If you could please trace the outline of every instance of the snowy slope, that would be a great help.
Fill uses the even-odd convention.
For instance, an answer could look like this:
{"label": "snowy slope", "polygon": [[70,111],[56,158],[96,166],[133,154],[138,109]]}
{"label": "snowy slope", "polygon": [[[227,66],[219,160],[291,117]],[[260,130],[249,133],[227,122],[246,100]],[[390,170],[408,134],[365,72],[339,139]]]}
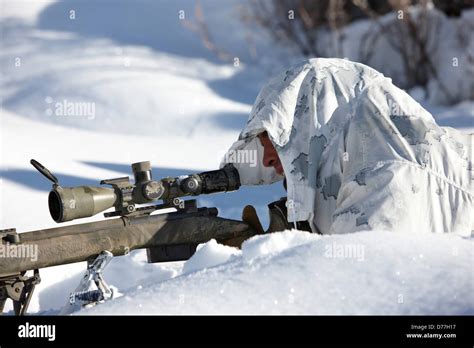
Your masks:
{"label": "snowy slope", "polygon": [[[29,165],[30,158],[35,158],[52,170],[64,185],[98,184],[101,179],[130,175],[130,163],[145,160],[151,161],[155,178],[216,169],[225,151],[236,138],[259,89],[268,77],[267,71],[275,71],[288,64],[271,45],[257,47],[265,55],[264,66],[252,61],[232,5],[205,1],[206,15],[216,37],[241,63],[237,66],[219,61],[202,47],[200,39],[179,22],[177,10],[184,9],[188,15],[193,12],[189,1],[165,2],[140,1],[140,21],[130,21],[131,7],[119,5],[110,8],[110,1],[89,2],[63,1],[28,1],[0,0],[1,18],[0,64],[1,68],[0,92],[2,105],[0,117],[0,228],[16,227],[20,232],[57,226],[49,216],[46,199],[50,184]],[[380,244],[371,244],[369,235],[347,236],[347,243],[366,243],[366,262],[323,258],[321,252],[325,247],[317,237],[298,234],[262,237],[249,241],[242,253],[210,242],[188,262],[147,265],[145,251],[132,252],[130,256],[114,258],[104,273],[107,280],[126,296],[92,311],[96,313],[121,313],[121,304],[131,302],[126,313],[139,313],[141,303],[155,313],[210,313],[219,309],[211,303],[217,291],[222,300],[217,301],[225,313],[347,313],[351,312],[462,313],[460,305],[473,312],[461,287],[473,289],[466,267],[472,264],[472,246],[470,241],[440,237],[413,240],[398,236],[385,236],[387,250]],[[42,284],[38,286],[30,308],[32,312],[58,311],[77,284],[85,267],[83,263],[41,270]],[[218,206],[221,216],[239,219],[242,206],[254,204],[265,226],[267,222],[266,204],[285,195],[280,183],[267,187],[244,188],[234,193],[202,197],[198,200],[201,206]],[[466,101],[454,107],[427,106],[442,125],[452,126],[474,133],[472,102]],[[432,288],[453,283],[459,291],[458,299],[443,300],[437,295],[418,305],[414,305],[428,289],[418,295],[415,288],[421,285],[407,260],[419,253],[430,256],[415,265]],[[398,293],[392,291],[389,300],[375,299],[381,308],[369,306],[370,297],[383,294],[376,289],[386,282],[400,291],[405,289],[387,269],[398,264],[406,276],[405,305],[398,306],[391,302]],[[347,279],[357,282],[359,291],[368,295],[350,306],[338,307],[339,292],[330,289],[345,286]],[[85,103],[93,112],[73,113],[61,112],[61,106]],[[156,15],[168,29],[166,33],[146,36],[148,28],[159,28]],[[76,10],[76,25],[65,20],[69,7]],[[451,257],[445,252],[449,248],[459,250],[459,258]],[[176,307],[176,293],[184,295],[183,306]],[[239,291],[252,294],[243,301],[237,301]],[[293,287],[295,294],[293,304],[285,303]],[[326,293],[312,303],[312,293]],[[79,222],[95,221],[103,218],[99,215]],[[339,273],[331,262],[339,263],[343,271]],[[357,278],[367,267],[368,277]],[[222,284],[226,283],[225,296],[220,294]],[[319,278],[308,277],[317,270]],[[452,269],[462,269],[460,273],[452,273]],[[398,248],[403,254],[391,252]],[[127,25],[120,24],[127,17]],[[265,256],[265,249],[273,254]],[[354,295],[343,293],[349,299]],[[439,288],[441,294],[448,290]]]}

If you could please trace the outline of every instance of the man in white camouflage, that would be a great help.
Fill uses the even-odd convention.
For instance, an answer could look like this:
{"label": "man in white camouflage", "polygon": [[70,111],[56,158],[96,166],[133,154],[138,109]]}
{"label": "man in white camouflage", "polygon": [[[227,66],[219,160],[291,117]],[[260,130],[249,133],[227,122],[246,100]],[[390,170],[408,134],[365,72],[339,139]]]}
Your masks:
{"label": "man in white camouflage", "polygon": [[312,231],[323,234],[346,233],[364,230],[382,230],[416,232],[452,232],[469,237],[474,229],[474,176],[472,156],[473,136],[448,128],[438,126],[433,117],[406,93],[392,84],[391,80],[370,67],[341,59],[319,59],[306,61],[276,76],[259,93],[245,127],[230,151],[253,150],[258,152],[259,164],[256,168],[244,163],[235,163],[243,185],[269,184],[285,178],[289,205],[288,221],[307,221]]}

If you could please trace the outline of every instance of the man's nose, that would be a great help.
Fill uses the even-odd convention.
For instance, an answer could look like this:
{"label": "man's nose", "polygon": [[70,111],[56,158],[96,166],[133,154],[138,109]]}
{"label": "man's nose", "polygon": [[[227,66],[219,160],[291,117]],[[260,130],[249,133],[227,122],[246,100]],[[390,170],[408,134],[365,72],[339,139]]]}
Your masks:
{"label": "man's nose", "polygon": [[266,148],[264,151],[263,160],[262,162],[265,167],[272,167],[274,164],[276,160],[276,155],[270,151],[269,152]]}

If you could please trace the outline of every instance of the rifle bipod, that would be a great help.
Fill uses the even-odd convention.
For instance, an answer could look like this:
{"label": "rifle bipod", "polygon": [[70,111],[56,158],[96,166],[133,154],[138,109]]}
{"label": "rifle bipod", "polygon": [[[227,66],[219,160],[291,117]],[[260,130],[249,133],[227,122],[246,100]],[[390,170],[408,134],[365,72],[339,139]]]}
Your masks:
{"label": "rifle bipod", "polygon": [[39,270],[35,268],[33,276],[25,276],[26,272],[20,274],[4,277],[0,279],[0,313],[2,313],[7,299],[10,298],[13,302],[13,306],[15,315],[23,315],[26,313],[36,285],[40,283],[41,279],[39,275]]}
{"label": "rifle bipod", "polygon": [[113,257],[112,253],[108,251],[103,251],[94,259],[88,262],[86,271],[75,291],[70,294],[68,301],[62,309],[61,314],[69,314],[82,307],[92,307],[98,303],[102,303],[112,298],[113,298],[113,290],[108,286],[103,277],[103,271]]}

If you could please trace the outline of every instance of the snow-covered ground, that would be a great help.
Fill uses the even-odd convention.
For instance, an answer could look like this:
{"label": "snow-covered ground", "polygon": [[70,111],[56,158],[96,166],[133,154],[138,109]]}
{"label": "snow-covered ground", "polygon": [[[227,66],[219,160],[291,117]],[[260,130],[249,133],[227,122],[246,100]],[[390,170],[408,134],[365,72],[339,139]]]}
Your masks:
{"label": "snow-covered ground", "polygon": [[[216,169],[225,151],[236,138],[259,89],[268,77],[268,71],[276,71],[294,58],[283,57],[275,50],[275,59],[269,68],[253,61],[236,15],[236,0],[219,6],[204,1],[205,15],[216,38],[239,60],[239,64],[221,62],[203,47],[198,35],[186,28],[179,17],[181,9],[192,19],[192,2],[172,1],[130,1],[110,8],[110,2],[42,1],[0,0],[0,64],[1,68],[0,167],[0,228],[16,227],[20,232],[57,226],[49,216],[46,197],[51,185],[29,165],[30,158],[35,158],[52,170],[64,186],[99,183],[101,179],[130,175],[130,163],[145,160],[152,161],[155,178]],[[125,296],[85,313],[451,313],[473,313],[472,240],[448,236],[401,236],[384,233],[320,238],[302,233],[286,232],[247,241],[242,252],[209,241],[190,261],[165,264],[146,264],[145,251],[136,251],[125,257],[114,258],[104,273],[107,280]],[[68,295],[77,285],[85,263],[42,269],[42,283],[38,286],[30,308],[30,312],[55,313],[65,302]],[[265,225],[267,220],[266,204],[285,195],[280,183],[266,187],[244,188],[236,192],[198,198],[201,206],[217,206],[222,217],[239,218],[243,205],[254,204]],[[412,94],[434,114],[440,124],[474,132],[472,100],[451,107],[435,106],[424,103],[421,93],[413,89]],[[363,246],[364,260],[326,256],[326,246],[336,245]],[[139,21],[129,17],[138,8]],[[101,215],[80,221],[85,222],[102,219]],[[269,44],[258,48],[269,55]],[[76,19],[70,19],[72,9]]]}
{"label": "snow-covered ground", "polygon": [[333,236],[321,237],[300,231],[287,231],[271,235],[259,236],[244,242],[241,252],[211,241],[204,245],[184,266],[184,274],[171,280],[162,282],[145,282],[125,292],[124,296],[89,310],[83,310],[82,314],[230,314],[414,314],[474,314],[474,303],[472,265],[472,240],[465,240],[459,237],[441,236],[408,235],[383,232],[362,232],[344,236]]}

